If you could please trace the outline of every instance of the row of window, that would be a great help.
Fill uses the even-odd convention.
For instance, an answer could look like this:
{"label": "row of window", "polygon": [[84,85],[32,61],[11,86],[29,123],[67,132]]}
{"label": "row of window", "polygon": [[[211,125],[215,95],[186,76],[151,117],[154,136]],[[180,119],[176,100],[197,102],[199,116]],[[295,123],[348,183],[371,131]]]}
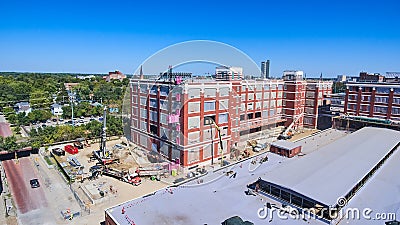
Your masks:
{"label": "row of window", "polygon": [[[255,105],[251,102],[246,104],[247,103],[241,103],[240,111],[246,111],[246,107],[247,105],[247,110],[251,110],[264,108],[265,109],[270,108],[281,107],[282,105],[282,100],[278,100],[280,101],[264,101],[262,106],[262,102],[256,102]],[[208,102],[204,102],[204,104],[203,111],[207,112],[208,111],[215,111],[216,109],[216,102],[214,101],[206,101]],[[200,102],[189,102],[188,105],[188,109],[189,113],[198,112],[200,111]],[[219,101],[219,110],[229,109],[229,100],[227,99]]]}
{"label": "row of window", "polygon": [[[226,123],[227,123],[229,118],[228,113],[220,113],[222,114],[218,114],[218,121],[215,121],[215,116],[208,116],[204,117],[203,122],[204,125],[209,125],[213,123],[214,121],[219,124]],[[188,120],[188,128],[191,129],[196,128],[200,128],[200,120],[201,122],[200,116],[197,116],[193,117],[189,117]]]}
{"label": "row of window", "polygon": [[[191,88],[188,90],[188,94],[189,98],[198,98],[200,97],[201,89],[199,88]],[[217,93],[217,89],[215,88],[204,88],[204,93],[203,93],[205,97],[216,97]],[[222,97],[229,96],[229,94],[230,92],[228,87],[224,87],[226,88],[220,88],[219,91],[219,96]]]}
{"label": "row of window", "polygon": [[255,90],[259,91],[264,90],[276,90],[278,87],[278,90],[283,90],[283,84],[263,84],[265,85],[259,84],[243,84],[240,90],[244,92],[246,89],[251,90]]}
{"label": "row of window", "polygon": [[[389,103],[389,97],[385,96],[376,96],[375,99],[375,103]],[[367,95],[362,95],[361,98],[362,101],[370,102],[371,98],[371,96]],[[359,96],[350,94],[349,96],[349,100],[355,100],[355,101],[359,98],[357,97]],[[392,102],[394,103],[392,104],[400,104],[400,98],[394,97]]]}
{"label": "row of window", "polygon": [[241,114],[240,117],[240,121],[248,120],[250,119],[261,118],[265,118],[263,119],[274,116],[277,114],[278,114],[282,113],[282,109],[271,109],[269,110],[265,110],[261,112],[251,113],[245,114]]}
{"label": "row of window", "polygon": [[[386,87],[376,87],[375,90],[376,93],[381,93],[386,94],[390,93],[390,92],[392,88]],[[361,87],[361,91],[364,92],[371,92],[373,91],[373,87]],[[355,86],[350,86],[349,89],[351,91],[358,92],[360,88]],[[396,94],[400,94],[400,88],[393,88],[393,92]]]}
{"label": "row of window", "polygon": [[[189,150],[187,151],[188,159],[188,163],[192,163],[196,162],[200,160],[200,149],[202,148],[198,147],[200,148]],[[220,153],[219,149],[213,148],[210,144],[203,147],[203,159],[207,159],[211,157],[212,151],[213,151],[214,156],[217,155],[221,154]],[[228,152],[227,145],[227,141],[225,140],[222,141],[223,149],[222,153],[225,154]]]}
{"label": "row of window", "polygon": [[[388,110],[388,107],[384,106],[374,106],[374,112],[377,113],[387,114]],[[371,105],[360,105],[360,111],[366,112],[370,112],[371,107],[369,106]],[[400,115],[400,108],[396,107],[392,107],[391,114],[396,115]],[[351,110],[357,110],[357,105],[353,104],[348,104],[348,109]]]}

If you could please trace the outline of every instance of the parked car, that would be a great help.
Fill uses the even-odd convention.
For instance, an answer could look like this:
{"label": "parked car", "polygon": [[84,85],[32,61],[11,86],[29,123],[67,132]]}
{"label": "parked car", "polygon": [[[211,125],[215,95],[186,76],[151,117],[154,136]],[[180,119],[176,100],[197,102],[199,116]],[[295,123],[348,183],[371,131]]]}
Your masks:
{"label": "parked car", "polygon": [[31,188],[36,188],[40,187],[40,185],[38,179],[31,179],[30,182]]}
{"label": "parked car", "polygon": [[81,116],[80,119],[84,119],[84,116]]}
{"label": "parked car", "polygon": [[62,118],[59,119],[60,123],[61,122],[65,120]]}
{"label": "parked car", "polygon": [[60,148],[54,148],[53,150],[52,148],[52,153],[58,156],[64,156],[65,155],[65,151]]}
{"label": "parked car", "polygon": [[72,145],[66,145],[64,148],[64,150],[70,154],[77,154],[78,152],[78,148]]}
{"label": "parked car", "polygon": [[76,141],[73,143],[75,147],[79,149],[83,149],[84,145],[79,141]]}
{"label": "parked car", "polygon": [[115,144],[115,146],[114,147],[118,149],[122,149],[126,147],[120,144]]}

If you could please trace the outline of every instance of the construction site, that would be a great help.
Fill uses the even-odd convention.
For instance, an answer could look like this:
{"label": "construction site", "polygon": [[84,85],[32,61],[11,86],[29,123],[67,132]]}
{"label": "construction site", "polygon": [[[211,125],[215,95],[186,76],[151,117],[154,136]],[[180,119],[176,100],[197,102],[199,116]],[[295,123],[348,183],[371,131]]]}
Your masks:
{"label": "construction site", "polygon": [[[104,210],[118,203],[141,197],[150,195],[165,188],[177,187],[183,184],[193,182],[200,185],[204,182],[202,177],[214,177],[226,168],[241,162],[245,162],[251,159],[251,167],[257,168],[259,163],[264,163],[271,159],[270,155],[265,155],[271,148],[276,140],[295,142],[318,131],[311,129],[297,128],[295,119],[288,127],[279,126],[242,136],[237,146],[227,149],[222,143],[222,129],[214,123],[214,127],[217,140],[217,152],[227,152],[221,157],[216,157],[213,163],[206,162],[193,166],[183,167],[179,158],[171,161],[161,154],[141,147],[129,141],[123,137],[107,137],[106,124],[106,109],[104,109],[104,120],[100,138],[96,140],[77,139],[71,142],[51,146],[47,150],[43,148],[39,151],[39,156],[21,161],[20,165],[26,170],[36,172],[29,174],[33,177],[37,177],[40,187],[41,195],[32,195],[32,201],[38,201],[38,196],[40,196],[41,205],[33,206],[27,206],[22,202],[15,202],[18,209],[28,208],[24,211],[19,211],[18,219],[23,225],[35,220],[39,224],[64,224],[72,220],[77,224],[97,224],[104,219]],[[57,198],[57,196],[64,196],[59,201],[51,202],[46,200]],[[12,181],[14,187],[24,181]],[[8,167],[17,166],[17,162],[9,164]],[[230,171],[229,176],[234,174]],[[11,168],[7,171],[15,170]]]}
{"label": "construction site", "polygon": [[[356,207],[370,207],[375,212],[398,213],[398,198],[395,184],[384,181],[396,172],[392,169],[399,166],[391,158],[398,158],[399,132],[381,128],[366,127],[353,133],[332,129],[321,131],[291,143],[301,147],[301,152],[292,157],[268,152],[216,170],[204,176],[178,186],[171,186],[142,197],[133,199],[107,209],[105,216],[106,224],[242,224],[263,224],[268,223],[279,224],[377,224],[377,221],[363,218],[357,220],[346,217],[347,208]],[[329,207],[337,213],[330,216],[317,210],[310,216],[300,217],[305,208],[315,208],[319,209]],[[291,220],[290,212],[296,210],[300,212],[299,216]],[[348,206],[335,201],[341,196],[346,199]],[[377,186],[394,195],[385,195],[386,192],[375,192]],[[275,213],[262,216],[260,209]],[[171,202],[175,202],[174,207],[167,207]],[[387,218],[378,224],[383,224],[391,218]],[[285,219],[277,215],[286,215]],[[192,196],[203,196],[198,199]],[[349,169],[357,166],[356,170]]]}
{"label": "construction site", "polygon": [[[164,159],[160,154],[143,149],[127,141],[126,138],[107,137],[106,126],[107,121],[104,119],[100,140],[86,140],[82,139],[76,140],[71,143],[51,146],[47,151],[43,149],[40,153],[42,159],[40,163],[45,163],[49,170],[55,175],[63,179],[75,201],[57,207],[60,216],[58,220],[61,224],[63,220],[79,220],[81,224],[90,224],[97,223],[102,217],[102,213],[105,207],[111,206],[113,202],[122,202],[131,199],[132,197],[145,195],[159,189],[198,175],[204,174],[208,171],[199,169],[189,175],[185,173],[185,169],[180,165],[179,161],[173,162]],[[40,183],[45,183],[46,188],[52,189],[51,181],[52,177],[49,174],[42,179],[38,179]],[[104,109],[104,118],[106,118],[106,109]],[[84,221],[92,221],[89,223]]]}

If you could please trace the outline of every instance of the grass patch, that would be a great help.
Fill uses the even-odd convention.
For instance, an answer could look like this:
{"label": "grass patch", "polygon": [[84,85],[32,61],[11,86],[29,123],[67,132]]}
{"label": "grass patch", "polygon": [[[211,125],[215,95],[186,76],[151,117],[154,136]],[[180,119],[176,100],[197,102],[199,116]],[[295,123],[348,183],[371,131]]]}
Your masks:
{"label": "grass patch", "polygon": [[47,164],[51,166],[52,165],[54,164],[51,159],[47,156],[44,156],[44,158]]}

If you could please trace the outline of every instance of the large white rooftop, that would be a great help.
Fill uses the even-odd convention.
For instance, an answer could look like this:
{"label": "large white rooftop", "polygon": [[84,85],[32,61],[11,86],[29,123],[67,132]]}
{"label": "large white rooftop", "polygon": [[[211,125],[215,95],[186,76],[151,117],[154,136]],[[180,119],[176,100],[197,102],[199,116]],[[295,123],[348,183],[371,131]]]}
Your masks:
{"label": "large white rooftop", "polygon": [[400,132],[382,128],[365,127],[330,144],[322,147],[317,151],[311,153],[303,157],[302,160],[296,160],[283,164],[279,167],[263,176],[262,179],[282,186],[307,196],[322,203],[329,205],[334,205],[339,197],[346,195],[386,154],[400,142]]}
{"label": "large white rooftop", "polygon": [[[116,222],[121,225],[142,224],[186,225],[191,224],[220,224],[224,220],[237,214],[244,220],[249,220],[255,224],[294,225],[322,225],[327,223],[317,220],[281,220],[275,215],[271,222],[258,218],[257,210],[267,202],[280,204],[275,200],[266,196],[248,196],[244,194],[247,184],[252,183],[259,177],[265,178],[275,176],[282,176],[281,181],[288,178],[293,179],[277,172],[297,165],[296,171],[302,176],[300,180],[305,180],[308,175],[317,175],[319,180],[315,179],[309,189],[318,190],[316,186],[328,188],[322,183],[326,182],[333,186],[325,190],[321,190],[317,193],[309,191],[310,196],[323,195],[330,191],[334,191],[343,185],[357,182],[352,180],[339,168],[334,181],[329,181],[331,174],[320,175],[312,168],[327,172],[324,167],[331,167],[339,163],[334,161],[335,157],[351,157],[350,164],[344,165],[347,169],[360,168],[359,161],[380,158],[370,151],[375,149],[383,155],[390,144],[382,144],[386,141],[393,143],[396,138],[400,141],[399,132],[375,128],[367,128],[341,138],[332,144],[324,145],[320,143],[319,148],[314,151],[309,150],[305,156],[289,158],[285,158],[275,154],[269,154],[269,160],[261,165],[254,165],[249,160],[228,169],[237,172],[237,178],[231,178],[221,173],[213,173],[201,178],[201,183],[197,180],[172,189],[172,193],[164,189],[157,192],[153,195],[132,200],[106,210],[107,214]],[[400,152],[396,151],[387,161],[350,201],[348,207],[369,207],[373,209],[373,213],[384,212],[395,212],[400,217],[400,179],[395,179],[400,169]],[[339,136],[333,131],[329,131],[305,140],[306,144],[302,148],[311,148],[313,143],[312,139],[317,142],[331,142],[331,136]],[[384,220],[349,220],[343,219],[338,224],[384,224]],[[348,151],[352,152],[357,150],[348,150],[350,146],[358,149],[357,144],[365,147],[358,150],[364,153],[354,157],[344,154]],[[308,180],[298,186],[295,183],[294,188],[303,188],[302,185],[310,184],[311,180]],[[127,211],[122,215],[122,207]],[[315,162],[308,158],[316,157]],[[310,165],[311,161],[317,165]],[[320,162],[316,159],[322,158]]]}

